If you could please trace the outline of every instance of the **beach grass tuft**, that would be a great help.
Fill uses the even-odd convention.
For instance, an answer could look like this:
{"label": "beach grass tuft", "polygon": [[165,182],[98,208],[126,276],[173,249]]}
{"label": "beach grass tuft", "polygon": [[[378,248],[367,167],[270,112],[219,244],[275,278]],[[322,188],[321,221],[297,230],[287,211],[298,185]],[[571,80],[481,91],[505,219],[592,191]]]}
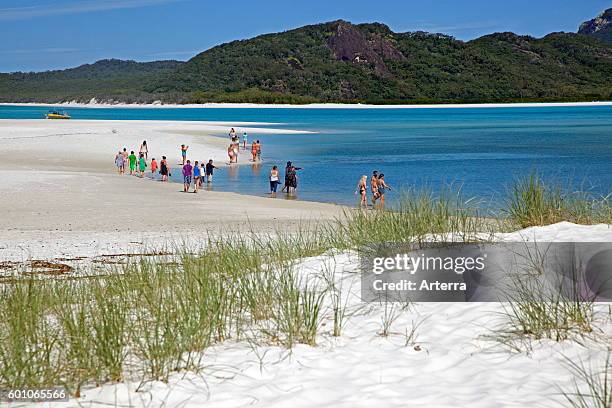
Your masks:
{"label": "beach grass tuft", "polygon": [[612,203],[609,196],[599,197],[594,196],[588,192],[572,189],[571,186],[566,186],[546,180],[538,174],[533,171],[530,175],[516,179],[514,183],[509,189],[505,205],[505,211],[510,219],[521,228],[525,228],[533,226],[543,226],[565,221],[582,224],[612,223]]}
{"label": "beach grass tuft", "polygon": [[594,367],[583,362],[576,362],[570,359],[566,359],[567,365],[574,378],[574,388],[572,392],[568,392],[562,389],[560,390],[571,408],[612,408],[612,353],[609,349],[602,367]]}

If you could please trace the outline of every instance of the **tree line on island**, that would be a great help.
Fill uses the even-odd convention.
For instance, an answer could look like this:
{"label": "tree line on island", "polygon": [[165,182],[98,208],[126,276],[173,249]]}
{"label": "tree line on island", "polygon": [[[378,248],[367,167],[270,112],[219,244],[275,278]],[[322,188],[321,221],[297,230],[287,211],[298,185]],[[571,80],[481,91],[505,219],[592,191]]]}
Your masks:
{"label": "tree line on island", "polygon": [[355,24],[340,20],[223,44],[201,53],[186,62],[174,61],[140,62],[116,60],[104,60],[70,69],[35,73],[0,73],[0,102],[89,102],[93,99],[99,102],[148,103],[201,103],[212,102],[301,104],[323,102],[384,104],[561,101],[612,100],[612,8],[596,18],[581,25],[578,33],[554,33],[538,38],[510,33],[495,33],[465,42],[446,35],[421,32],[396,33],[381,23]]}

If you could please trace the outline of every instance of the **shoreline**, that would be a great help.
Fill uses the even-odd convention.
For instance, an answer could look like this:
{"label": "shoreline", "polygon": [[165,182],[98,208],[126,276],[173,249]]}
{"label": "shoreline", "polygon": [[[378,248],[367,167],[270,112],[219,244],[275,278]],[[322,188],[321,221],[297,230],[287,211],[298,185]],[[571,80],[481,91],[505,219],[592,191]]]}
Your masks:
{"label": "shoreline", "polygon": [[[179,145],[184,143],[190,146],[189,158],[213,158],[218,166],[225,166],[226,155],[224,139],[217,136],[231,125],[224,122],[102,121],[16,120],[0,120],[0,141],[3,145],[0,155],[0,168],[5,176],[0,183],[0,192],[7,198],[1,216],[0,261],[85,257],[112,253],[141,252],[143,248],[159,247],[186,236],[197,244],[208,235],[223,231],[247,231],[272,232],[279,228],[291,229],[303,222],[322,222],[333,219],[343,211],[343,206],[308,201],[275,199],[225,191],[202,191],[198,194],[183,194],[181,183],[164,183],[148,179],[150,172],[147,168],[145,179],[117,174],[114,158],[121,146],[136,151],[142,140],[148,140],[150,157],[167,156],[172,172],[177,171],[180,158]],[[241,127],[233,123],[237,130],[248,129],[250,134],[288,132],[284,129]]]}
{"label": "shoreline", "polygon": [[453,104],[378,105],[370,104],[352,104],[322,103],[298,105],[284,104],[226,103],[186,104],[165,104],[161,103],[141,104],[129,104],[119,103],[115,104],[105,103],[84,103],[68,102],[52,104],[48,103],[0,103],[0,106],[33,107],[91,108],[128,108],[141,109],[145,108],[168,109],[272,109],[389,109],[431,109],[484,108],[526,108],[549,107],[581,107],[604,106],[612,106],[612,100],[602,102],[538,102],[516,103],[487,103]]}

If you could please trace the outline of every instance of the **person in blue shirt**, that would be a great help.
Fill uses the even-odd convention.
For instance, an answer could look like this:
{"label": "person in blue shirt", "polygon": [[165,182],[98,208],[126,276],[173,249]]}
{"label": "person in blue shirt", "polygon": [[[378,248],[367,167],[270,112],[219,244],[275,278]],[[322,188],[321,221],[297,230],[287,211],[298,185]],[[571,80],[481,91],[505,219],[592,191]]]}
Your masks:
{"label": "person in blue shirt", "polygon": [[201,169],[198,161],[195,161],[194,164],[193,168],[194,184],[194,193],[198,193],[198,189],[201,185]]}

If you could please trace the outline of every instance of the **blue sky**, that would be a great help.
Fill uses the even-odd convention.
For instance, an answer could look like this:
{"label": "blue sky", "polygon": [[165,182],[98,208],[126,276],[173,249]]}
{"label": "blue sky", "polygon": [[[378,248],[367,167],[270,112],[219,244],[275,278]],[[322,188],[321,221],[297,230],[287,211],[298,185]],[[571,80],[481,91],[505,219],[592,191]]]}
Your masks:
{"label": "blue sky", "polygon": [[197,53],[224,42],[247,38],[264,33],[281,31],[313,23],[342,19],[354,22],[384,22],[395,31],[412,31],[421,30],[447,33],[465,41],[491,32],[504,31],[541,36],[554,31],[576,31],[580,22],[590,19],[612,4],[612,0],[434,0],[426,1],[404,0],[314,0],[302,1],[280,0],[80,0],[0,0],[0,72],[25,71],[38,71],[71,67],[105,58],[132,59],[142,61],[165,59],[188,59]]}

